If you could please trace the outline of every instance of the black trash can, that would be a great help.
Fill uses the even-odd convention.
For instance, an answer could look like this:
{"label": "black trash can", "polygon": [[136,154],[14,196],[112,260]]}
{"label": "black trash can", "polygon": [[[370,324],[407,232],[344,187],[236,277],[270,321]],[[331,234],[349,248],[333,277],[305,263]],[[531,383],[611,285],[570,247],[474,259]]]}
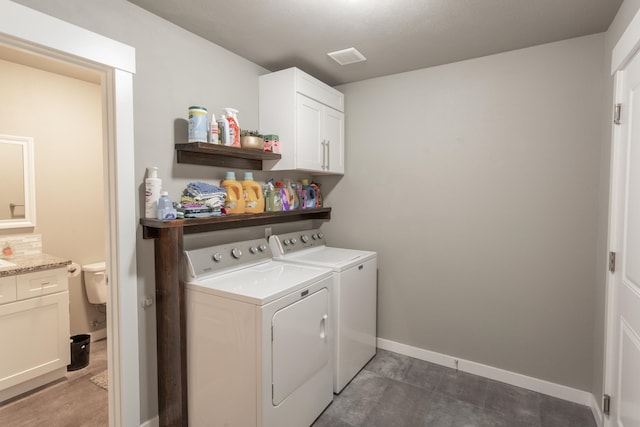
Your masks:
{"label": "black trash can", "polygon": [[67,366],[67,371],[74,371],[88,366],[90,358],[90,334],[81,334],[79,335],[75,335],[70,338],[71,360],[71,364]]}

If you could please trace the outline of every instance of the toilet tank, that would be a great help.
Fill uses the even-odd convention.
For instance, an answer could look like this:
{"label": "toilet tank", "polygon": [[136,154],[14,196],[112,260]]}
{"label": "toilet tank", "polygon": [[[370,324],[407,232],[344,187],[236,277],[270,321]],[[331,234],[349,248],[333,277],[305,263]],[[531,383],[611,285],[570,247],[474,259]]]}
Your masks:
{"label": "toilet tank", "polygon": [[82,266],[86,292],[88,301],[92,304],[106,304],[107,300],[106,264],[105,262],[97,262],[99,263],[87,264]]}

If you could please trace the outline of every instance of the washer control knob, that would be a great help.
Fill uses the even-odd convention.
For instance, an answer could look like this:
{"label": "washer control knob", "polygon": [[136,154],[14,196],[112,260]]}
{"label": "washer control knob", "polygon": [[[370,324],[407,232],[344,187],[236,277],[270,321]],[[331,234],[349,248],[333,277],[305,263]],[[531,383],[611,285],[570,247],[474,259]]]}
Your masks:
{"label": "washer control knob", "polygon": [[313,234],[312,237],[313,240],[317,240],[319,237],[319,235],[317,234]]}
{"label": "washer control knob", "polygon": [[309,240],[309,236],[305,234],[301,236],[301,240],[303,243],[307,243]]}
{"label": "washer control knob", "polygon": [[260,244],[258,247],[258,248],[260,252],[264,252],[267,248],[268,247],[264,244]]}
{"label": "washer control knob", "polygon": [[220,262],[222,259],[222,255],[218,252],[217,252],[212,255],[212,257],[213,261],[218,262]]}
{"label": "washer control knob", "polygon": [[258,252],[258,247],[256,246],[251,246],[249,250],[251,254],[254,254]]}
{"label": "washer control knob", "polygon": [[294,245],[297,243],[297,239],[293,238],[291,240],[291,244]]}
{"label": "washer control knob", "polygon": [[289,239],[285,239],[284,242],[283,242],[285,246],[287,246],[292,243],[291,242]]}
{"label": "washer control knob", "polygon": [[235,259],[239,259],[242,255],[242,251],[239,248],[235,247],[237,248],[233,248],[231,253],[232,255]]}
{"label": "washer control knob", "polygon": [[318,233],[318,238],[321,239],[324,237],[323,233]]}

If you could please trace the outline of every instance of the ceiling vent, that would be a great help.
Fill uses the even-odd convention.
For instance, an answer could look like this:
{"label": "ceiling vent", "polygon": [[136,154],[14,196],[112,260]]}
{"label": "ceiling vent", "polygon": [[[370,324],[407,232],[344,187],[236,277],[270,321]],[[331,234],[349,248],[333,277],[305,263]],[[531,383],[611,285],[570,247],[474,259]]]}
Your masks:
{"label": "ceiling vent", "polygon": [[345,49],[328,53],[329,56],[336,61],[339,65],[346,65],[359,62],[366,61],[365,56],[361,54],[358,50],[352,47],[352,48]]}

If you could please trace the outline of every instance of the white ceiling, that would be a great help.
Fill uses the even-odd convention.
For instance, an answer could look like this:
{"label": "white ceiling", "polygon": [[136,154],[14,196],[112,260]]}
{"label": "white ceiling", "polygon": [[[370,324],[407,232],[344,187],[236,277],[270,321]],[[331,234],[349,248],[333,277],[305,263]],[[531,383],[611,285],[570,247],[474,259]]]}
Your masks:
{"label": "white ceiling", "polygon": [[[623,0],[128,0],[133,3],[272,71],[295,66],[330,84],[334,85],[434,66],[580,36],[606,31]],[[341,66],[328,57],[326,53],[354,46],[368,59],[364,62]]]}

